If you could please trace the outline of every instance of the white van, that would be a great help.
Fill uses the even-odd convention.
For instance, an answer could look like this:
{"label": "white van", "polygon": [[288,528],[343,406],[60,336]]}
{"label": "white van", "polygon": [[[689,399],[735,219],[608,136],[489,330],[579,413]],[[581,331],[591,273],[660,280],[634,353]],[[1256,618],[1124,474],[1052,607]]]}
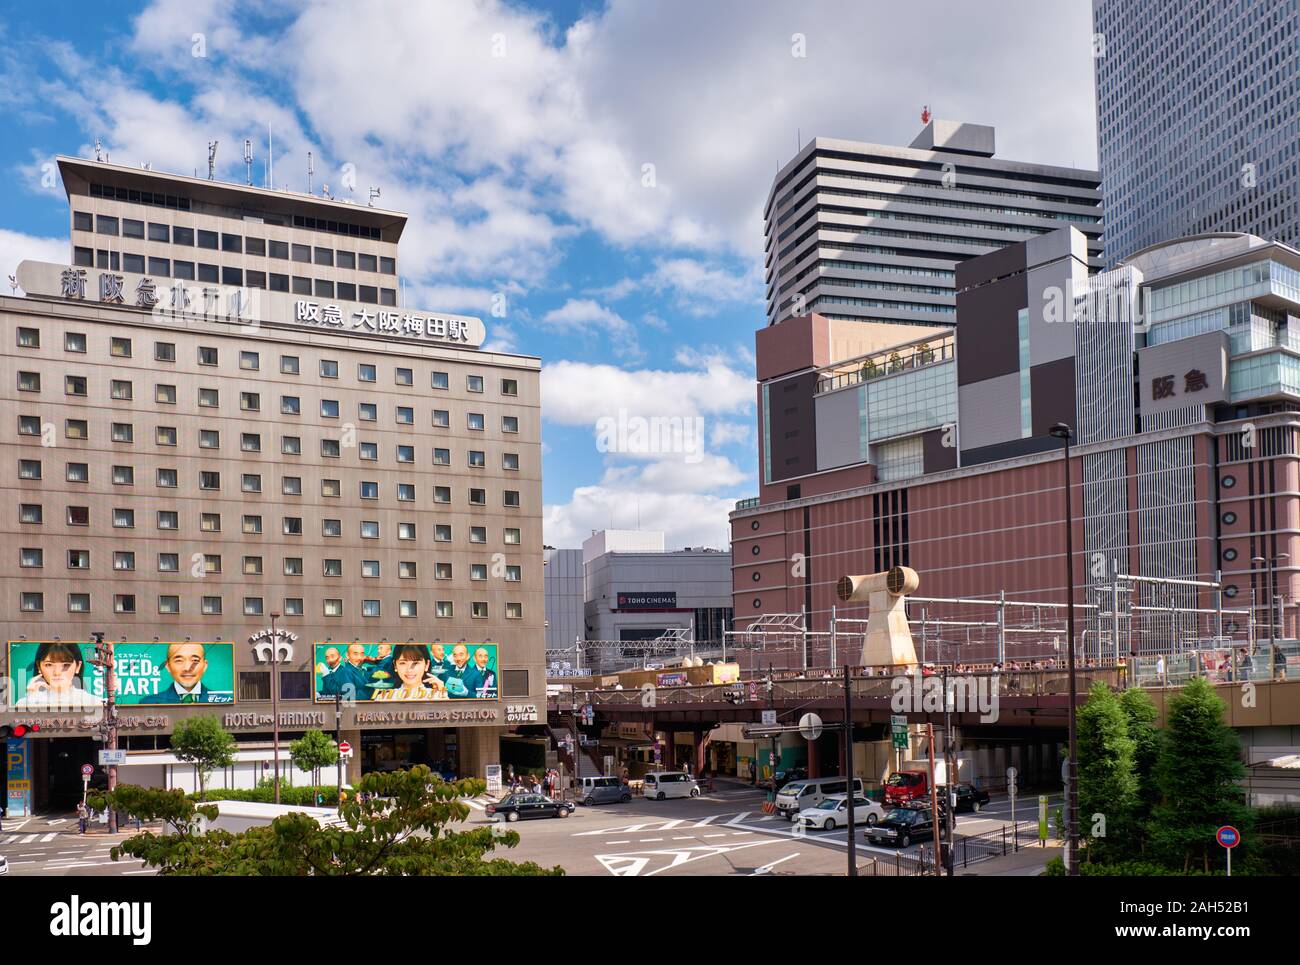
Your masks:
{"label": "white van", "polygon": [[[846,778],[841,777],[826,777],[822,778],[807,778],[793,781],[785,785],[776,796],[776,813],[792,821],[798,813],[818,806],[831,795],[847,795],[848,790]],[[863,786],[860,778],[853,778],[854,797],[864,796]]]}
{"label": "white van", "polygon": [[643,779],[643,794],[645,798],[659,800],[674,798],[697,797],[700,793],[700,787],[690,775],[680,771],[672,772],[656,771],[647,773]]}

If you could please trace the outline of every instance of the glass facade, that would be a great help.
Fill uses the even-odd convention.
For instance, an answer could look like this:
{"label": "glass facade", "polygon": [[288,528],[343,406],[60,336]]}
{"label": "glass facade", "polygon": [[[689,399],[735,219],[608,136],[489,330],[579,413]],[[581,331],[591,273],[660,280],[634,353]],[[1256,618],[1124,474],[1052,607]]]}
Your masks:
{"label": "glass facade", "polygon": [[871,442],[956,422],[957,407],[956,361],[939,364],[871,381],[866,384],[867,398],[867,424],[868,438]]}
{"label": "glass facade", "polygon": [[1280,393],[1300,394],[1300,358],[1279,350],[1230,361],[1229,374],[1229,388],[1232,401],[1237,402],[1246,399]]}
{"label": "glass facade", "polygon": [[1021,438],[1029,438],[1032,434],[1032,412],[1031,367],[1029,331],[1029,314],[1027,308],[1019,310],[1018,315],[1019,379]]}

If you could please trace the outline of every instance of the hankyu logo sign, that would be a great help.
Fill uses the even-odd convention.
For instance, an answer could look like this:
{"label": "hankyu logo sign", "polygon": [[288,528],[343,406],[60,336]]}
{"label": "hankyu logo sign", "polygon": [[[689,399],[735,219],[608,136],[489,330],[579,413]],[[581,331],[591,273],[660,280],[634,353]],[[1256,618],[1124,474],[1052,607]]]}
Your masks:
{"label": "hankyu logo sign", "polygon": [[204,320],[255,329],[263,324],[318,328],[351,334],[472,347],[479,347],[487,335],[482,321],[476,317],[413,311],[358,302],[326,302],[304,299],[288,292],[167,278],[79,266],[25,261],[19,264],[16,280],[23,291],[33,295],[141,309],[162,317]]}

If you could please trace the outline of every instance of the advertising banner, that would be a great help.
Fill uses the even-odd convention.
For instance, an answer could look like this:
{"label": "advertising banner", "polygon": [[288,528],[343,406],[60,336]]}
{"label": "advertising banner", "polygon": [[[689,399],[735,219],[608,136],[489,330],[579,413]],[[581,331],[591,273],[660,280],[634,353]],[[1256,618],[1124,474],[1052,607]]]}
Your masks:
{"label": "advertising banner", "polygon": [[[235,699],[233,642],[127,642],[114,644],[116,703],[123,706],[178,706],[188,704],[233,704]],[[13,682],[11,698],[13,711],[68,712],[101,710],[105,694],[103,670],[94,665],[94,645],[87,642],[45,642],[10,642],[8,646],[8,673]]]}
{"label": "advertising banner", "polygon": [[677,595],[675,591],[664,592],[618,592],[617,597],[617,610],[654,610],[677,609]]}
{"label": "advertising banner", "polygon": [[314,646],[314,693],[316,701],[331,702],[338,696],[354,701],[496,700],[498,696],[498,647],[491,643],[460,643],[449,645],[438,643],[355,643],[348,645],[317,642]]}

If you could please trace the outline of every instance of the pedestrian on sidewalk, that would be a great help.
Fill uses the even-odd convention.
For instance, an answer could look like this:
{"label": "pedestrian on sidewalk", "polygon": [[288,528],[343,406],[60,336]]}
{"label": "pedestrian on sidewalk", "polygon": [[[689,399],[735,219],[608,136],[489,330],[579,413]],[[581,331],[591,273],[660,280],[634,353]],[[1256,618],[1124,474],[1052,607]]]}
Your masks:
{"label": "pedestrian on sidewalk", "polygon": [[757,767],[755,758],[751,757],[749,760],[748,767],[749,775],[751,786],[756,786]]}
{"label": "pedestrian on sidewalk", "polygon": [[79,825],[79,833],[83,835],[87,834],[88,810],[84,802],[80,802],[77,807],[77,813]]}

